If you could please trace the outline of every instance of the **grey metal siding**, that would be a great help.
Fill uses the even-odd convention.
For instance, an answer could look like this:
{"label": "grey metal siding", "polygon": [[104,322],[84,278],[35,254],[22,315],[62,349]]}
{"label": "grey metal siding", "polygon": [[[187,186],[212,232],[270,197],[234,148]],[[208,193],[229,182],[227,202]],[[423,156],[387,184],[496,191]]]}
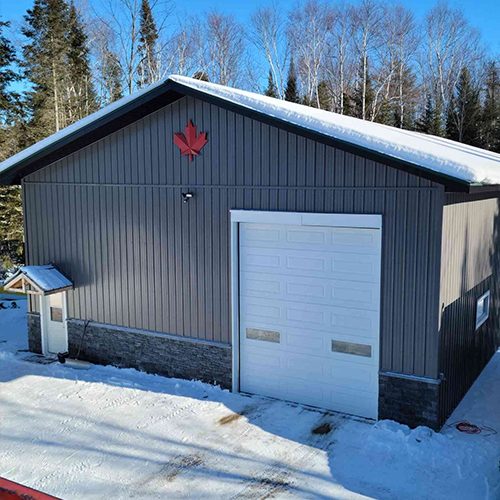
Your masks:
{"label": "grey metal siding", "polygon": [[[483,199],[469,195],[447,194],[443,213],[442,257],[440,302],[441,306],[440,327],[440,369],[444,377],[441,390],[441,417],[443,421],[453,410],[477,377],[495,351],[499,329],[499,302],[500,298],[498,281],[499,235],[499,198]],[[477,299],[488,289],[491,293],[491,306],[489,319],[476,331],[475,324]]]}
{"label": "grey metal siding", "polygon": [[[186,97],[25,178],[29,263],[54,262],[75,281],[76,289],[68,295],[70,317],[221,342],[230,343],[230,300],[229,209],[244,209],[383,214],[383,255],[381,349],[381,370],[437,377],[439,276],[443,187],[424,179],[279,129],[196,99]],[[209,137],[201,156],[191,163],[173,144],[173,133],[183,130],[189,118]],[[182,203],[181,192],[190,189],[196,196],[187,204]]]}

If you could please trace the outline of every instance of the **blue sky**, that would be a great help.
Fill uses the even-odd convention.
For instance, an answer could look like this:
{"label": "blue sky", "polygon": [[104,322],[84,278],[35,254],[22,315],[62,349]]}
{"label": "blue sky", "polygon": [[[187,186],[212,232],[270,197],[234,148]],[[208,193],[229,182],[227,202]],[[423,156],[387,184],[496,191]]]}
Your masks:
{"label": "blue sky", "polygon": [[[496,0],[449,0],[449,5],[462,8],[472,25],[480,30],[486,43],[492,53],[500,54],[500,2]],[[244,23],[248,21],[253,10],[258,6],[271,2],[271,0],[188,0],[173,0],[179,14],[186,11],[187,3],[191,12],[202,12],[214,8],[232,14]],[[34,0],[0,0],[0,17],[6,20],[11,20],[16,24],[22,21],[22,17],[26,10],[32,6]],[[422,18],[429,9],[435,4],[435,0],[416,0],[408,1],[401,0],[403,4],[413,10],[418,18]],[[286,8],[290,5],[295,4],[295,0],[281,0],[280,4]],[[86,3],[91,4],[98,0],[86,0]]]}
{"label": "blue sky", "polygon": [[[448,6],[461,8],[464,12],[466,17],[473,26],[479,30],[491,56],[500,56],[500,0],[448,0]],[[248,23],[252,13],[259,6],[272,3],[272,0],[171,0],[175,10],[174,14],[181,19],[184,14],[202,13],[214,9],[233,15],[244,24]],[[27,9],[31,8],[34,0],[0,0],[0,19],[12,21],[12,34],[16,44],[22,43],[22,38],[18,31],[23,21],[23,16]],[[428,11],[435,5],[438,0],[398,0],[414,12],[417,20],[423,19]],[[302,0],[277,0],[278,4],[286,10]],[[103,0],[75,0],[78,5],[99,5]]]}

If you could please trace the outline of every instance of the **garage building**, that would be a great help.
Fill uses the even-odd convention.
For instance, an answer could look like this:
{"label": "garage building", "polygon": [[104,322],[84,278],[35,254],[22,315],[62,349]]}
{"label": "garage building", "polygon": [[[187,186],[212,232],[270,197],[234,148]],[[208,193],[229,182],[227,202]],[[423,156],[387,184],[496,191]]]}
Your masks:
{"label": "garage building", "polygon": [[30,293],[28,325],[30,350],[48,356],[64,352],[95,362],[133,368],[175,377],[199,379],[241,391],[274,397],[374,419],[389,418],[408,424],[441,427],[497,348],[499,323],[498,250],[499,233],[500,155],[443,139],[389,127],[184,77],[174,76],[118,102],[38,143],[0,164],[0,183],[23,185],[27,265],[10,280],[6,287]]}

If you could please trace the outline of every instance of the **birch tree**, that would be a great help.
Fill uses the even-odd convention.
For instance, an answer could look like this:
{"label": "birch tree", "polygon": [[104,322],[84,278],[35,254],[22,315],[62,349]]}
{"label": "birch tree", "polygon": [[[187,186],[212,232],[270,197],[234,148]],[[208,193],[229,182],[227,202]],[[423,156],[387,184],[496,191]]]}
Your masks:
{"label": "birch tree", "polygon": [[208,62],[207,60],[208,73],[211,81],[224,85],[237,85],[240,81],[242,74],[242,63],[244,56],[244,29],[233,17],[213,11],[207,15],[205,28]]}
{"label": "birch tree", "polygon": [[320,102],[318,95],[318,87],[323,75],[323,69],[325,65],[328,51],[328,38],[332,28],[334,17],[333,12],[327,4],[316,0],[308,0],[303,6],[299,6],[290,12],[288,24],[288,33],[289,41],[298,69],[298,74],[301,82],[302,92],[305,102],[313,104],[319,108]]}
{"label": "birch tree", "polygon": [[461,69],[466,66],[474,73],[482,57],[479,36],[476,30],[471,27],[460,10],[450,8],[445,4],[438,4],[428,13],[425,23],[425,43],[423,47],[423,80],[426,84],[426,90],[432,94],[439,113],[443,114],[449,105],[453,91],[457,84]]}
{"label": "birch tree", "polygon": [[252,16],[252,41],[256,48],[264,57],[269,67],[270,75],[275,86],[276,93],[278,98],[284,99],[286,84],[286,70],[289,58],[289,48],[286,33],[286,23],[277,5],[275,3],[270,7],[263,7],[258,9]]}
{"label": "birch tree", "polygon": [[383,22],[383,12],[379,4],[371,0],[363,0],[359,5],[351,7],[350,12],[350,16],[353,24],[352,28],[353,40],[356,56],[359,66],[357,73],[358,77],[358,84],[360,96],[358,115],[361,119],[366,119],[370,117],[370,110],[367,102],[367,98],[369,90],[369,60],[376,61],[376,52],[380,45],[380,34]]}
{"label": "birch tree", "polygon": [[351,35],[352,37],[352,23],[349,17],[349,8],[344,4],[336,7],[332,13],[333,19],[330,36],[328,38],[328,53],[327,62],[325,66],[326,75],[333,101],[334,107],[333,111],[344,114],[346,110],[346,101],[352,82],[352,68],[353,70]]}

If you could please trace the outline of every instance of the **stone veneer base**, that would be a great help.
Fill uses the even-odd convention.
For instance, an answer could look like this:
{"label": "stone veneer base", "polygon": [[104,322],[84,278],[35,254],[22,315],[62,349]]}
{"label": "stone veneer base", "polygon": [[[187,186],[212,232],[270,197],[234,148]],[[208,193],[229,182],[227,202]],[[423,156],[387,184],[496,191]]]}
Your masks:
{"label": "stone veneer base", "polygon": [[[80,349],[79,359],[99,364],[109,364],[120,367],[132,368],[169,377],[198,380],[219,385],[225,388],[230,388],[232,367],[231,346],[183,338],[174,336],[110,325],[99,324],[91,322],[86,326],[84,321],[69,319],[67,323],[68,329],[68,340],[70,357],[74,357]],[[28,334],[30,351],[41,353],[41,340],[40,315],[31,313],[28,316]]]}
{"label": "stone veneer base", "polygon": [[391,419],[405,424],[411,427],[426,426],[438,431],[441,426],[439,410],[440,381],[435,379],[426,379],[422,377],[413,377],[400,374],[380,373],[379,378],[379,419]]}

